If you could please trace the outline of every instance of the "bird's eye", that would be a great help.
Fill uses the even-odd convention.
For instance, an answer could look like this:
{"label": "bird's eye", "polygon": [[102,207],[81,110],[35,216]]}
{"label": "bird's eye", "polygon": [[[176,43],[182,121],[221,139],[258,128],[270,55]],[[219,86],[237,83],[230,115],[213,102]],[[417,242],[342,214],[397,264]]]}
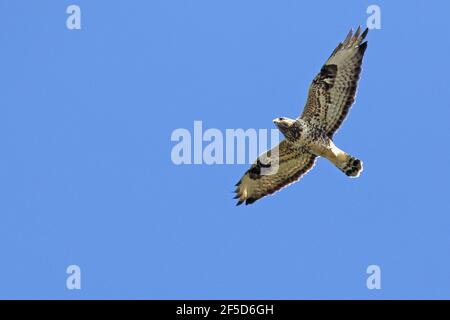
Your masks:
{"label": "bird's eye", "polygon": [[279,121],[281,121],[285,119],[283,117],[279,117]]}

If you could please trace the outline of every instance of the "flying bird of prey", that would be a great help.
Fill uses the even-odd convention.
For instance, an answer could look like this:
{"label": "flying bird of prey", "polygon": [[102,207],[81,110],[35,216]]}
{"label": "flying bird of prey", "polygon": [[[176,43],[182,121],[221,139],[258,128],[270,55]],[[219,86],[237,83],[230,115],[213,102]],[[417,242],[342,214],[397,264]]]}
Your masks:
{"label": "flying bird of prey", "polygon": [[368,32],[367,28],[362,34],[359,26],[355,33],[351,29],[343,42],[337,46],[310,85],[308,96],[303,112],[297,119],[292,119],[281,117],[272,120],[285,137],[279,145],[261,155],[240,180],[236,185],[235,196],[238,200],[237,205],[244,203],[250,204],[263,197],[271,194],[297,181],[314,166],[316,158],[321,155],[330,161],[339,169],[349,177],[358,177],[363,170],[362,161],[346,153],[333,144],[333,136],[344,120],[354,102],[363,58],[367,45],[367,41],[363,42]]}

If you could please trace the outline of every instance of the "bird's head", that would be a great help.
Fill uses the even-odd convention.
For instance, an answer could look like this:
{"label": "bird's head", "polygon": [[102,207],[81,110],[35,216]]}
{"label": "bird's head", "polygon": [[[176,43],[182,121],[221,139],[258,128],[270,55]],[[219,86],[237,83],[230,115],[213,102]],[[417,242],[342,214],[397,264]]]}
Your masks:
{"label": "bird's head", "polygon": [[274,119],[273,120],[273,121],[278,128],[288,140],[293,140],[297,138],[298,138],[299,132],[300,134],[299,130],[295,130],[298,128],[296,120],[283,117],[279,117]]}

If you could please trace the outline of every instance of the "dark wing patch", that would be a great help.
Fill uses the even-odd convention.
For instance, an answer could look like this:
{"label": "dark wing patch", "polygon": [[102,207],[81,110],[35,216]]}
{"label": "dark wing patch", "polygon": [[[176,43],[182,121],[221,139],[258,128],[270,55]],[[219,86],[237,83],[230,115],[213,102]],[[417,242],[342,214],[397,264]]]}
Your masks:
{"label": "dark wing patch", "polygon": [[334,85],[335,80],[337,73],[337,65],[333,64],[328,64],[330,65],[324,65],[318,75],[313,81],[314,81],[318,84],[322,83],[325,87],[326,90],[330,90]]}

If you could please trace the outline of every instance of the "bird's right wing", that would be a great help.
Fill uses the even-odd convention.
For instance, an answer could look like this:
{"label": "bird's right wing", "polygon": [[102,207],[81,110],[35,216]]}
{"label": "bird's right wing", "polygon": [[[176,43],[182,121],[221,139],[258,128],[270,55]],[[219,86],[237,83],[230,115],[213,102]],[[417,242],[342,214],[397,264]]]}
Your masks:
{"label": "bird's right wing", "polygon": [[290,184],[294,183],[298,180],[314,166],[316,156],[303,149],[300,150],[284,139],[282,142],[271,150],[261,155],[240,180],[236,185],[236,194],[235,198],[238,199],[237,206],[243,203],[250,204],[263,197],[271,194]]}
{"label": "bird's right wing", "polygon": [[362,62],[365,51],[367,47],[367,42],[363,42],[368,32],[367,28],[362,34],[360,26],[354,34],[350,31],[345,40],[338,45],[321,69],[319,73],[314,79],[310,87],[306,104],[303,112],[301,118],[310,122],[313,122],[325,130],[331,138],[344,120],[355,99],[357,86],[360,75]]}

